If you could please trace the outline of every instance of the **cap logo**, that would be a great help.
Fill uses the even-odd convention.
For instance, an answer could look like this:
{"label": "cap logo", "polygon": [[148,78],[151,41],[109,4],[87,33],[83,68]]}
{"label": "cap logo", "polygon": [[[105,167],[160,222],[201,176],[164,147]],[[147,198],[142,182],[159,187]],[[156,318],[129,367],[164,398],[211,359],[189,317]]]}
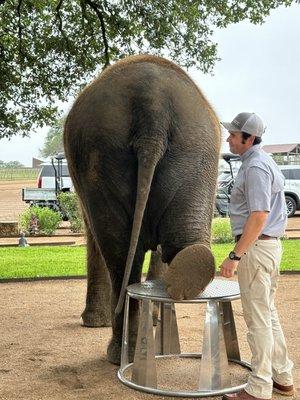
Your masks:
{"label": "cap logo", "polygon": [[239,123],[235,118],[232,122],[232,124],[238,127],[239,127]]}

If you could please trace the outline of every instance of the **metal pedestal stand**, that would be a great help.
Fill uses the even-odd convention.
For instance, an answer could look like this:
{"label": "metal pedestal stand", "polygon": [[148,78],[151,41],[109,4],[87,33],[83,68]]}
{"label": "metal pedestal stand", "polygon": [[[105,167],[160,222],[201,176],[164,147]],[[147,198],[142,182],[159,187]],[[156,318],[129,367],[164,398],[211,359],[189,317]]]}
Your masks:
{"label": "metal pedestal stand", "polygon": [[[149,393],[168,396],[197,397],[217,396],[223,394],[236,392],[244,388],[246,384],[232,387],[230,382],[228,360],[250,369],[250,365],[246,362],[241,360],[232,309],[231,301],[240,298],[239,286],[237,282],[214,279],[201,295],[192,300],[176,301],[170,298],[162,281],[147,281],[143,283],[130,285],[127,289],[124,317],[124,325],[121,362],[118,377],[124,384],[132,388]],[[180,391],[168,390],[157,387],[156,359],[167,357],[176,357],[201,358],[201,362],[198,391]],[[174,303],[203,303],[207,303],[205,319],[202,353],[181,353]],[[137,341],[133,363],[128,363],[129,301],[130,297],[140,301],[140,316]],[[152,313],[154,301],[160,305],[160,318],[154,339]],[[132,371],[131,380],[125,377],[125,373],[130,367]]]}

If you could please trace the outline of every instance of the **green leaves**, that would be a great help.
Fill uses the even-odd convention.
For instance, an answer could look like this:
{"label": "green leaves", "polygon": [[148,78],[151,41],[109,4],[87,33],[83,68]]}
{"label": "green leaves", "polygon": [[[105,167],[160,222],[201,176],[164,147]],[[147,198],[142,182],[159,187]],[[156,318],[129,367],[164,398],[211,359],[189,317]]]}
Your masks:
{"label": "green leaves", "polygon": [[63,140],[62,136],[63,134],[64,118],[60,118],[53,123],[47,134],[45,141],[44,146],[40,151],[42,157],[46,158],[54,155],[62,151],[63,151]]}
{"label": "green leaves", "polygon": [[61,214],[47,207],[32,206],[24,211],[20,216],[20,225],[26,234],[36,234],[49,235],[53,234],[58,227],[62,219]]}
{"label": "green leaves", "polygon": [[62,211],[67,217],[70,223],[70,228],[72,232],[84,232],[84,224],[82,215],[80,205],[79,199],[76,193],[68,192],[63,192],[58,195],[58,199],[60,207]]}
{"label": "green leaves", "polygon": [[204,72],[211,72],[217,59],[217,44],[212,41],[214,27],[223,28],[231,24],[247,19],[254,23],[262,23],[271,10],[281,5],[289,6],[293,0],[272,1],[236,0],[229,1],[155,0],[144,1],[140,0],[34,0],[7,0],[0,3],[0,137],[9,137],[16,134],[27,136],[38,127],[50,123],[58,116],[57,101],[65,101],[74,96],[97,73],[106,65],[130,54],[143,53],[157,54],[166,56],[184,67],[195,66]]}

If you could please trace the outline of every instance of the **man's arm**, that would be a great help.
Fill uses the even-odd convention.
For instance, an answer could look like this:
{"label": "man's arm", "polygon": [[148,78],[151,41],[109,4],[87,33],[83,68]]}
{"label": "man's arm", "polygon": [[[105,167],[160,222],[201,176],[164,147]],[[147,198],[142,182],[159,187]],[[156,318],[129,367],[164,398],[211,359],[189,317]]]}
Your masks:
{"label": "man's arm", "polygon": [[235,246],[234,250],[236,255],[240,257],[244,253],[246,253],[251,246],[261,233],[267,219],[269,212],[265,211],[254,211],[249,216],[244,227],[243,233],[240,239]]}
{"label": "man's arm", "polygon": [[[244,227],[243,233],[240,239],[234,247],[234,251],[239,258],[244,253],[246,253],[251,246],[260,235],[267,219],[268,215],[268,211],[255,211],[250,214],[247,220]],[[238,260],[231,260],[227,257],[220,266],[221,276],[228,278],[232,277],[238,265]]]}

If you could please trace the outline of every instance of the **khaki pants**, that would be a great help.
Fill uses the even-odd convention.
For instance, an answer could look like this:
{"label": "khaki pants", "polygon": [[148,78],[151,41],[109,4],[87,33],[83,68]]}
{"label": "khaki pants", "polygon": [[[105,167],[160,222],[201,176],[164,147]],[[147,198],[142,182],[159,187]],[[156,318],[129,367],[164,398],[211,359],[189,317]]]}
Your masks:
{"label": "khaki pants", "polygon": [[281,241],[274,239],[268,240],[257,240],[248,251],[241,259],[238,265],[238,278],[241,292],[241,296],[244,318],[248,328],[247,339],[251,350],[252,356],[251,362],[252,370],[245,390],[251,395],[260,398],[267,399],[271,399],[272,395],[272,378],[278,383],[284,385],[289,385],[293,384],[291,372],[293,364],[288,358],[285,340],[278,317],[274,301],[278,282],[280,264],[282,252]]}

